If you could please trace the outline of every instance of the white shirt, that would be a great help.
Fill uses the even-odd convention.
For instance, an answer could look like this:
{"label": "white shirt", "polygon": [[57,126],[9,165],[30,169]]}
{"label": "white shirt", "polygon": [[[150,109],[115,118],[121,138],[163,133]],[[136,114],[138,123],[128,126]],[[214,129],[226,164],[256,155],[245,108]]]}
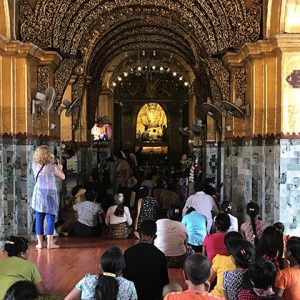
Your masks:
{"label": "white shirt", "polygon": [[154,241],[154,245],[160,250],[167,256],[180,256],[186,253],[185,241],[188,239],[188,235],[185,226],[179,222],[167,219],[160,219],[156,221],[157,227],[157,237]]}
{"label": "white shirt", "polygon": [[214,201],[213,197],[204,193],[204,192],[200,191],[189,197],[188,198],[184,207],[182,215],[184,216],[185,215],[188,208],[193,207],[199,213],[205,216],[207,220],[207,229],[209,233],[213,222],[212,215],[212,211],[218,211],[218,210]]}
{"label": "white shirt", "polygon": [[128,207],[124,206],[124,213],[123,217],[119,217],[115,215],[114,214],[115,210],[117,207],[117,205],[113,205],[115,206],[110,206],[107,211],[105,221],[106,225],[110,225],[118,224],[126,222],[129,227],[132,223],[132,220]]}
{"label": "white shirt", "polygon": [[[226,214],[229,216],[230,220],[230,226],[228,230],[226,231],[229,232],[236,231],[236,232],[240,231],[238,229],[238,219],[232,215],[228,213]],[[214,223],[216,218],[217,217],[214,217]]]}

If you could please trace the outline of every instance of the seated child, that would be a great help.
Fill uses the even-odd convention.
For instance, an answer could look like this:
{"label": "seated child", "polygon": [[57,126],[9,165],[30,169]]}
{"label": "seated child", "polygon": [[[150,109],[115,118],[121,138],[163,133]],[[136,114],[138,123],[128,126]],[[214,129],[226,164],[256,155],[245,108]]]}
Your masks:
{"label": "seated child", "polygon": [[234,263],[236,267],[236,270],[227,271],[223,275],[223,285],[224,293],[226,300],[237,300],[238,293],[241,292],[244,275],[246,271],[249,267],[254,261],[255,255],[255,249],[253,245],[249,242],[244,240],[237,240],[232,242],[230,246],[229,252],[233,258]]}
{"label": "seated child", "polygon": [[[217,276],[217,282],[215,286],[211,292],[211,294],[224,297],[224,291],[222,286],[223,278],[223,273],[230,270],[235,270],[236,266],[234,265],[233,260],[231,255],[223,255],[217,254],[213,260],[210,272],[209,282],[212,284]],[[239,240],[243,239],[241,233],[232,231],[226,234],[224,240],[225,246],[229,254],[230,250],[230,246],[232,242],[232,241]]]}
{"label": "seated child", "polygon": [[188,256],[184,264],[184,275],[188,288],[188,290],[181,292],[175,292],[169,293],[165,296],[164,300],[181,300],[188,299],[201,300],[224,299],[219,297],[211,295],[207,291],[209,288],[209,284],[208,279],[210,272],[210,264],[207,258],[200,254],[193,254]]}
{"label": "seated child", "polygon": [[272,262],[268,260],[263,259],[257,261],[250,265],[250,266],[244,277],[243,285],[247,288],[241,291],[238,295],[238,300],[250,300],[271,299],[277,299],[272,287],[273,287],[275,281],[276,273],[277,275],[277,270],[275,266]]}
{"label": "seated child", "polygon": [[177,283],[170,283],[166,285],[165,285],[163,289],[162,296],[163,299],[168,293],[175,292],[182,292],[182,286]]}
{"label": "seated child", "polygon": [[278,272],[275,282],[275,289],[278,296],[283,297],[284,300],[300,300],[300,237],[291,237],[287,242],[285,254],[285,258],[290,262],[290,266]]}

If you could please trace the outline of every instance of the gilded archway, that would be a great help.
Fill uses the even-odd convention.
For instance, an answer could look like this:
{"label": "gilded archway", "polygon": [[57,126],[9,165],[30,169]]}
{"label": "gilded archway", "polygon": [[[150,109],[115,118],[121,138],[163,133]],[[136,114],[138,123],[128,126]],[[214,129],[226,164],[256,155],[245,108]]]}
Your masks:
{"label": "gilded archway", "polygon": [[1,35],[9,39],[10,39],[11,35],[10,36],[11,30],[10,16],[9,9],[9,0],[4,0],[0,1],[0,35]]}
{"label": "gilded archway", "polygon": [[265,31],[264,35],[268,38],[281,33],[300,33],[300,24],[299,20],[300,14],[300,0],[268,0],[267,3],[266,14]]}

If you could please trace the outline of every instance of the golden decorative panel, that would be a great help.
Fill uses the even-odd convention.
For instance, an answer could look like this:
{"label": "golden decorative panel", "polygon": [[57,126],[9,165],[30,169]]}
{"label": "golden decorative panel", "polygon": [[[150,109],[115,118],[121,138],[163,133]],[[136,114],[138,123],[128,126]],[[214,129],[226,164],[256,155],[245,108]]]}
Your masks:
{"label": "golden decorative panel", "polygon": [[54,75],[54,85],[56,92],[56,98],[55,109],[57,109],[61,102],[65,89],[68,84],[70,78],[75,67],[78,63],[78,60],[74,59],[64,59],[59,66]]}
{"label": "golden decorative panel", "polygon": [[83,95],[84,91],[85,83],[85,78],[82,76],[81,76],[77,78],[72,86],[72,102],[79,101],[80,101],[80,106],[76,109],[72,115],[72,125],[73,131],[75,128],[76,130],[79,123],[80,117],[80,113]]}
{"label": "golden decorative panel", "polygon": [[[260,35],[262,4],[260,0],[254,0],[252,4],[246,7],[244,0],[211,0],[207,1],[193,0],[119,0],[115,1],[105,0],[37,0],[35,6],[29,6],[26,0],[19,0],[20,16],[20,34],[22,41],[33,43],[44,49],[55,50],[62,56],[63,60],[54,75],[54,85],[57,92],[56,108],[61,101],[63,93],[72,74],[82,77],[91,76],[94,83],[99,82],[107,65],[121,53],[143,50],[162,50],[178,56],[184,61],[195,75],[194,92],[198,103],[206,102],[207,96],[211,95],[215,103],[230,99],[229,72],[222,62],[221,57],[230,49],[240,49],[245,43],[256,41]],[[75,91],[78,88],[77,98],[82,93],[84,83],[75,83]],[[78,123],[79,115],[74,118],[74,127]],[[88,102],[97,101],[92,97],[88,96]],[[86,107],[93,107],[88,103]]]}

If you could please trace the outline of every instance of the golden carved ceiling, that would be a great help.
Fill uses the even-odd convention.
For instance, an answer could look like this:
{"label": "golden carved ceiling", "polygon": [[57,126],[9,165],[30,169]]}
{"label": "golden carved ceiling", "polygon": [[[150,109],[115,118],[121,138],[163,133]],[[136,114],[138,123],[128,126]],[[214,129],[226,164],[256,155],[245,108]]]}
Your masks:
{"label": "golden carved ceiling", "polygon": [[[101,78],[103,71],[113,58],[126,51],[155,50],[173,53],[185,61],[195,74],[196,80],[200,80],[203,75],[201,64],[205,64],[206,75],[214,78],[209,80],[211,91],[219,101],[220,97],[228,99],[229,91],[229,74],[220,59],[226,51],[238,49],[246,43],[256,41],[260,35],[262,0],[172,0],[43,0],[19,0],[20,34],[22,41],[34,43],[44,49],[56,50],[64,58],[56,73],[56,81],[59,85],[58,98],[62,93],[66,78],[70,77],[75,70],[76,74]],[[202,85],[198,83],[193,86]]]}

